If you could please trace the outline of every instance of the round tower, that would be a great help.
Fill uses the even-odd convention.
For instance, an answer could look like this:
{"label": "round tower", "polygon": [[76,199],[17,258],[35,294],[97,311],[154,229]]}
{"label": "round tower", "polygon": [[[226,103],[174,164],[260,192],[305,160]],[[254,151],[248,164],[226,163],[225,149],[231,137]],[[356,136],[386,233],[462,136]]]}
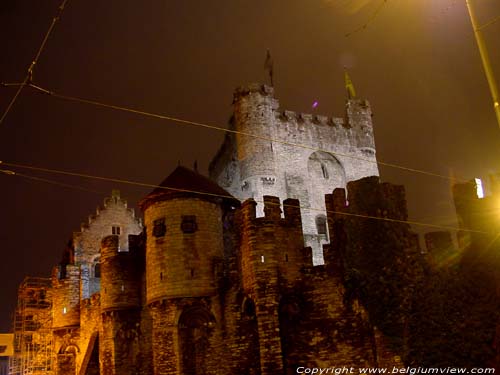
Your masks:
{"label": "round tower", "polygon": [[[250,197],[261,197],[265,195],[276,195],[276,175],[273,145],[271,139],[273,134],[274,118],[274,112],[279,104],[273,95],[274,91],[272,87],[264,85],[253,84],[248,86],[239,88],[235,91],[233,100],[234,110],[234,129],[241,133],[236,134],[237,153],[240,169],[243,196]],[[252,134],[258,137],[249,136],[244,134]]]}
{"label": "round tower", "polygon": [[146,229],[146,283],[148,303],[164,299],[184,297],[199,297],[216,295],[216,274],[223,257],[223,230],[222,223],[223,207],[228,204],[236,205],[240,203],[216,184],[205,177],[184,167],[178,167],[164,182],[141,202]]}
{"label": "round tower", "polygon": [[131,247],[129,251],[119,251],[119,235],[111,235],[104,238],[101,243],[101,307],[102,311],[140,307],[141,303],[140,287],[141,283],[141,260],[135,248]]}

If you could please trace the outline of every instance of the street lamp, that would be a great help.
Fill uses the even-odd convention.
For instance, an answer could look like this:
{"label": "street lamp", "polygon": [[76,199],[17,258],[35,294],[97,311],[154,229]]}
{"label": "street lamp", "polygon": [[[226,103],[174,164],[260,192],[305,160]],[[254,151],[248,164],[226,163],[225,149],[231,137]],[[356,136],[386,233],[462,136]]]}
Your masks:
{"label": "street lamp", "polygon": [[467,7],[474,32],[479,51],[492,97],[494,109],[499,127],[500,127],[500,101],[499,96],[498,89],[490,62],[488,51],[487,51],[483,36],[481,32],[481,27],[478,26],[476,17],[474,9],[473,10],[472,0],[466,0]]}

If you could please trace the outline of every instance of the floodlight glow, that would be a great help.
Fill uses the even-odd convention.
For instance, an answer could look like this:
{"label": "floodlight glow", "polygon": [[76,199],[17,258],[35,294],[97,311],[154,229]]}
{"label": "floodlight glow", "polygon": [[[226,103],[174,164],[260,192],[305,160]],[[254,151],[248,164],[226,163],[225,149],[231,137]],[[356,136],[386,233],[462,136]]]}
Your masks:
{"label": "floodlight glow", "polygon": [[480,199],[484,197],[484,192],[481,179],[477,178],[475,178],[476,190],[477,197]]}

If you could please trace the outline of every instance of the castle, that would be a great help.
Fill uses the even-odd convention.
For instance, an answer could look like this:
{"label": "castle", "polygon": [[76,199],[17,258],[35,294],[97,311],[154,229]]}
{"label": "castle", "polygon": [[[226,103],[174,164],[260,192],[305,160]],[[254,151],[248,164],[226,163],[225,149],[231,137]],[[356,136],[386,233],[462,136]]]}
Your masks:
{"label": "castle", "polygon": [[299,113],[279,109],[279,102],[274,96],[274,88],[263,85],[250,85],[236,90],[234,97],[234,114],[230,124],[235,133],[228,133],[222,146],[210,165],[210,177],[231,194],[241,200],[252,198],[258,200],[257,215],[263,216],[262,197],[266,195],[277,196],[282,200],[292,198],[300,200],[305,246],[312,248],[314,264],[323,264],[322,246],[329,242],[326,221],[326,210],[324,196],[330,193],[336,188],[344,188],[348,182],[369,176],[378,176],[371,108],[367,100],[349,99],[346,104],[346,114],[344,118],[328,118],[324,116]]}
{"label": "castle", "polygon": [[[130,374],[293,374],[313,368],[349,368],[401,365],[399,357],[393,354],[356,295],[345,286],[345,249],[349,223],[345,216],[369,202],[374,215],[406,218],[406,204],[402,188],[378,182],[370,107],[365,100],[348,99],[344,120],[279,111],[271,87],[253,85],[237,90],[234,97],[233,134],[228,135],[210,167],[211,180],[181,165],[139,203],[144,215],[144,225],[116,191],[71,239],[58,266],[54,268],[51,279],[28,279],[21,285],[15,323],[15,354],[11,361],[11,374],[93,375]],[[392,235],[403,248],[416,249],[408,224],[400,224]],[[358,234],[350,243],[368,241]],[[309,148],[296,148],[292,143],[302,144]]]}

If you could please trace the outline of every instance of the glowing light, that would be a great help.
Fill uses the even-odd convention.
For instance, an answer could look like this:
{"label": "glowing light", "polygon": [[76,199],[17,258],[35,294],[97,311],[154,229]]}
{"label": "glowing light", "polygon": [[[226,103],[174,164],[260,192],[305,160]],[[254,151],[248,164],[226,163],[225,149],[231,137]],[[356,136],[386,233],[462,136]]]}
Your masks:
{"label": "glowing light", "polygon": [[67,312],[67,308],[65,307],[63,307],[63,314],[66,314]]}
{"label": "glowing light", "polygon": [[312,103],[312,108],[314,109],[319,105],[318,101],[314,101],[313,105]]}
{"label": "glowing light", "polygon": [[477,178],[475,178],[476,190],[477,197],[481,199],[482,198],[484,198],[484,192],[481,179]]}

